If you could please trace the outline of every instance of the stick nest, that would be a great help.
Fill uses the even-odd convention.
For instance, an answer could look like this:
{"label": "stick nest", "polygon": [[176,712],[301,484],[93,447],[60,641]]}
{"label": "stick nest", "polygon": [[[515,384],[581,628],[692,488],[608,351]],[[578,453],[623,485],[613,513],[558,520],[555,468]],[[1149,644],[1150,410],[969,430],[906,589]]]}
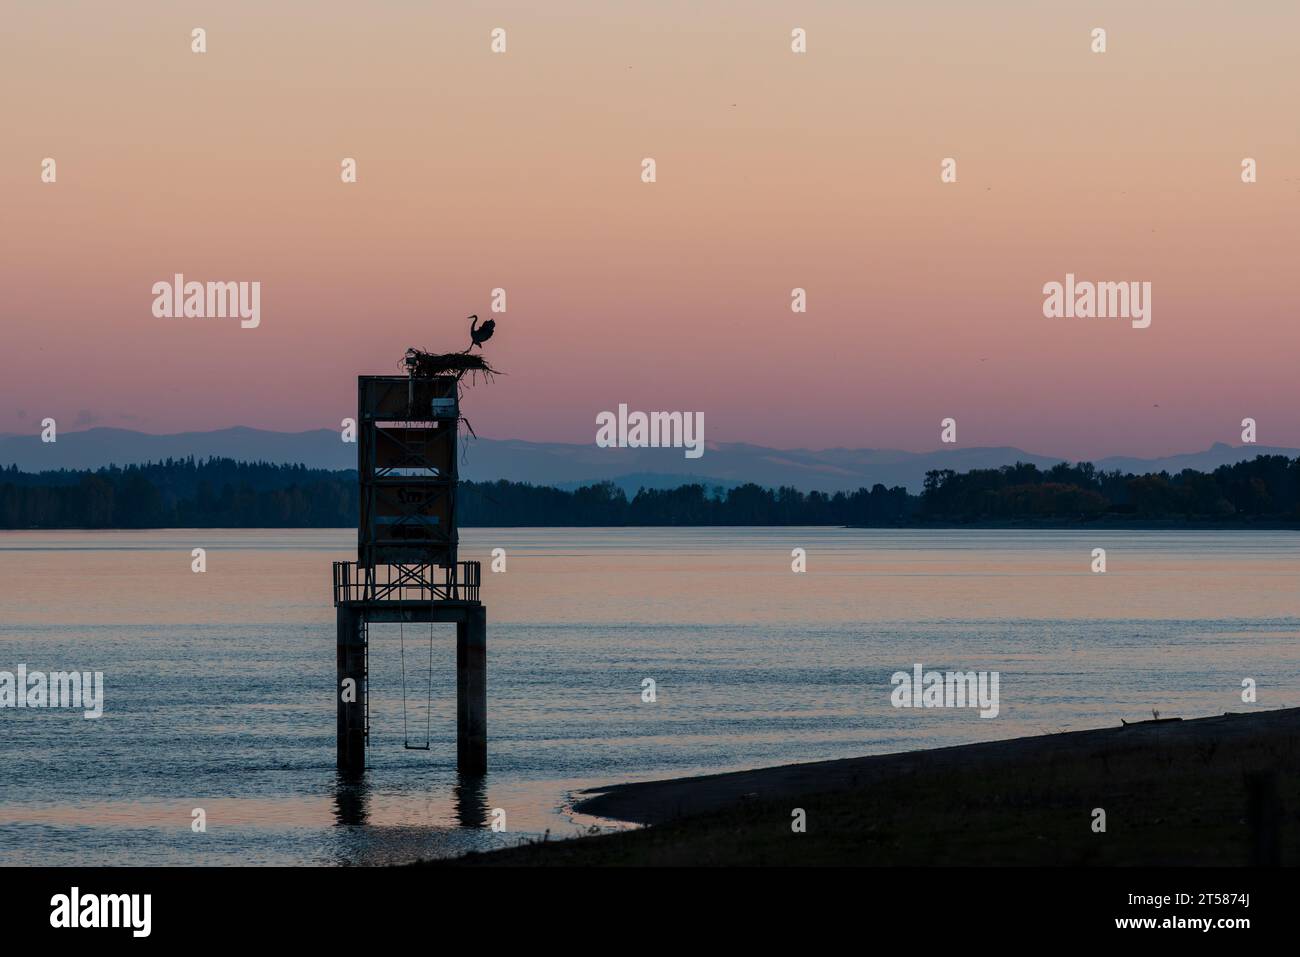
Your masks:
{"label": "stick nest", "polygon": [[468,373],[474,382],[478,374],[482,374],[487,381],[500,372],[492,367],[482,355],[469,352],[462,352],[438,354],[411,348],[406,351],[403,366],[409,375],[420,378],[443,376],[453,376],[459,381]]}

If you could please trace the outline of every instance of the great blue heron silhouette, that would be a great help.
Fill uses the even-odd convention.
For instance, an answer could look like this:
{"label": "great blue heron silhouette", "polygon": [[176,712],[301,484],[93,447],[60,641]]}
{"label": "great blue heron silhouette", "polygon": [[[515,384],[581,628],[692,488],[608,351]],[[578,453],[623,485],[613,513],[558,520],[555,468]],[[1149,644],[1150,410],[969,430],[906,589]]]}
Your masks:
{"label": "great blue heron silhouette", "polygon": [[475,345],[482,349],[482,344],[492,337],[495,327],[495,321],[491,319],[485,320],[481,326],[478,325],[478,318],[476,314],[469,317],[472,321],[471,330],[472,344],[465,352],[469,352]]}

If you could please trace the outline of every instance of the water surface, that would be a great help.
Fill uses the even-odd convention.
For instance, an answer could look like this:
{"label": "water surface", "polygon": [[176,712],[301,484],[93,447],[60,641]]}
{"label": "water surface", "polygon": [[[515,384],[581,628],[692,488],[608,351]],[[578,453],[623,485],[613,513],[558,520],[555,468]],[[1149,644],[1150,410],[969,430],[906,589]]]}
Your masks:
{"label": "water surface", "polygon": [[[269,530],[0,533],[0,670],[92,670],[106,675],[106,713],[92,722],[77,712],[0,709],[0,864],[377,863],[482,849],[540,834],[569,835],[595,823],[566,814],[566,794],[586,786],[1114,725],[1122,718],[1193,716],[1300,705],[1300,538],[1289,532],[884,531],[820,529],[471,529],[462,531],[462,558],[483,560],[489,627],[489,776],[464,782],[456,775],[453,626],[395,626],[372,626],[372,765],[363,788],[341,785],[334,772],[334,620],[329,562],[352,557],[353,530]],[[889,676],[918,662],[929,668],[999,671],[1000,715],[984,721],[974,711],[894,709]],[[489,552],[506,548],[507,572],[488,573]],[[1094,547],[1107,548],[1107,574],[1089,571]],[[807,574],[789,570],[795,547],[808,550]],[[1258,681],[1259,703],[1241,702],[1241,682]],[[190,551],[207,549],[207,572],[192,573]],[[192,809],[206,811],[207,833],[191,831]],[[656,682],[657,702],[641,701],[645,678]],[[505,812],[506,832],[489,829],[494,808]],[[403,732],[402,649],[407,699]]]}

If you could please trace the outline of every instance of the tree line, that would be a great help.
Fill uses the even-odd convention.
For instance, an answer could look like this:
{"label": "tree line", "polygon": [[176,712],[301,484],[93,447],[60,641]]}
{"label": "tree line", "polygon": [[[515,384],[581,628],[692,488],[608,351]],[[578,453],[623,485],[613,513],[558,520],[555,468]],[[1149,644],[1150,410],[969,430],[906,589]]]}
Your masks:
{"label": "tree line", "polygon": [[[725,489],[694,483],[671,489],[642,489],[631,496],[609,481],[570,490],[506,481],[460,483],[456,504],[459,523],[464,526],[548,526],[843,525],[885,527],[967,524],[1073,524],[1099,521],[1240,524],[1300,524],[1300,460],[1273,455],[1201,472],[1132,474],[1097,470],[1090,463],[1061,464],[1045,470],[1028,463],[961,473],[941,469],[927,473],[921,494],[881,485],[831,494],[747,484]],[[200,461],[190,458],[134,466],[35,473],[0,468],[0,528],[355,527],[358,511],[357,472],[214,458]]]}
{"label": "tree line", "polygon": [[1165,471],[1137,475],[1118,471],[1097,470],[1091,463],[1059,464],[1045,471],[1025,462],[996,469],[973,470],[960,475],[950,470],[928,471],[921,497],[921,515],[929,521],[991,522],[1011,520],[1071,520],[1080,522],[1104,518],[1249,524],[1259,522],[1293,523],[1300,521],[1300,457],[1293,460],[1281,455],[1265,455],[1205,472],[1189,469],[1172,474]]}

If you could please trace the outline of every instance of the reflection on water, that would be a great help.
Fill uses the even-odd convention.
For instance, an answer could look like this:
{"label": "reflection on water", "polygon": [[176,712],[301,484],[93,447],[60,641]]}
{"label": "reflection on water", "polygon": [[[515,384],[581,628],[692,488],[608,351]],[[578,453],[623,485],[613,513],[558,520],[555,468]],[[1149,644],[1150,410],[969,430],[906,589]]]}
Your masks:
{"label": "reflection on water", "polygon": [[[1292,533],[1186,533],[689,529],[617,530],[473,529],[463,532],[462,557],[486,559],[495,546],[508,550],[509,572],[484,576],[489,628],[489,774],[468,780],[455,771],[454,633],[436,630],[430,688],[425,657],[407,680],[427,691],[405,718],[431,727],[430,751],[404,750],[400,635],[396,625],[371,628],[371,765],[362,782],[341,781],[334,768],[334,616],[328,589],[330,561],[348,556],[351,531],[199,531],[0,533],[0,668],[104,671],[105,715],[96,722],[67,711],[0,710],[0,863],[382,863],[486,849],[543,833],[566,837],[587,824],[564,812],[569,791],[595,785],[1118,724],[1120,717],[1196,715],[1300,705],[1299,543]],[[989,722],[967,712],[891,708],[889,675],[916,662],[932,667],[1000,671],[1001,713]],[[808,574],[789,572],[793,547],[808,549]],[[190,549],[208,548],[208,572],[190,572]],[[1108,573],[1089,572],[1093,547],[1107,548]],[[1239,701],[1244,677],[1258,681],[1259,704]],[[656,680],[657,702],[640,700],[645,677]],[[207,832],[190,829],[195,807],[206,811]],[[506,815],[507,831],[491,830],[497,808]]]}
{"label": "reflection on water", "polygon": [[455,812],[457,821],[460,827],[465,828],[478,829],[486,827],[488,822],[488,809],[486,779],[483,775],[467,775],[459,774],[455,790]]}
{"label": "reflection on water", "polygon": [[339,825],[348,826],[362,825],[367,824],[368,787],[363,776],[359,782],[354,775],[339,773],[336,776],[334,795],[335,800],[336,818]]}

